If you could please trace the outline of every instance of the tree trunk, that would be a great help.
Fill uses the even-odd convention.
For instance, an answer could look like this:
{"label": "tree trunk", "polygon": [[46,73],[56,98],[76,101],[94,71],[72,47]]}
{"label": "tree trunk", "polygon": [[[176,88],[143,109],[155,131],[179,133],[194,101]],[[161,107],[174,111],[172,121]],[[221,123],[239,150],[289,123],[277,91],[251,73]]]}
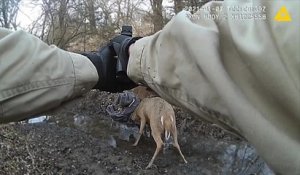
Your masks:
{"label": "tree trunk", "polygon": [[3,19],[2,26],[2,27],[7,28],[9,28],[8,19],[7,14],[8,6],[8,2],[3,0],[1,6],[2,4],[2,9],[1,10]]}
{"label": "tree trunk", "polygon": [[87,4],[85,5],[87,5],[88,15],[90,26],[90,30],[94,32],[95,30],[96,32],[96,21],[95,14],[94,1],[92,0],[87,0]]}
{"label": "tree trunk", "polygon": [[164,21],[162,13],[162,0],[150,0],[152,8],[153,13],[152,18],[153,23],[154,27],[154,32],[156,32],[162,29],[164,24]]}
{"label": "tree trunk", "polygon": [[174,10],[176,14],[181,11],[184,7],[183,2],[183,0],[174,0]]}
{"label": "tree trunk", "polygon": [[17,26],[16,19],[19,8],[18,8],[20,0],[1,0],[0,3],[0,26],[5,28],[12,29],[17,29]]}
{"label": "tree trunk", "polygon": [[62,31],[65,27],[64,28],[65,24],[65,20],[67,11],[67,3],[69,3],[65,0],[61,0],[60,3],[58,16],[59,20],[59,26]]}

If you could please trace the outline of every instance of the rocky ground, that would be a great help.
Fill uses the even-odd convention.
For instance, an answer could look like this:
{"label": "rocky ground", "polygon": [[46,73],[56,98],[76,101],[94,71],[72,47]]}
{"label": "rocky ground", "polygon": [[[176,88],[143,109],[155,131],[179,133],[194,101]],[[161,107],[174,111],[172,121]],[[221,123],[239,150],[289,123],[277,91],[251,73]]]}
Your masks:
{"label": "rocky ground", "polygon": [[0,175],[13,174],[13,175],[34,174],[113,174],[117,175],[134,174],[209,174],[273,174],[251,146],[245,141],[239,139],[220,129],[193,117],[180,109],[176,107],[177,126],[179,133],[179,144],[189,164],[184,164],[176,150],[172,148],[168,150],[164,153],[160,153],[151,169],[145,169],[153,154],[155,149],[155,143],[151,137],[142,137],[138,147],[131,146],[134,140],[133,136],[138,128],[131,128],[112,121],[107,115],[105,111],[106,107],[113,102],[117,94],[113,94],[95,91],[92,91],[85,96],[75,100],[47,114],[47,121],[33,124],[27,122],[23,122],[5,125],[0,125]]}

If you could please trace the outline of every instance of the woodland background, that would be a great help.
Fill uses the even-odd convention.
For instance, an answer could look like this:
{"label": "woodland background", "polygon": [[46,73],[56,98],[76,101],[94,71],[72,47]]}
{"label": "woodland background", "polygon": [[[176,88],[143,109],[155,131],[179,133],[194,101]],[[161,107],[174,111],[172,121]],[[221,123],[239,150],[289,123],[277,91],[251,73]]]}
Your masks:
{"label": "woodland background", "polygon": [[[199,7],[210,0],[1,0],[0,7],[0,26],[13,30],[21,29],[33,34],[49,44],[53,44],[63,49],[67,49],[73,51],[95,50],[100,45],[111,38],[119,32],[122,25],[132,25],[134,30],[134,35],[145,36],[154,33],[162,28],[175,14],[188,7]],[[19,7],[24,1],[37,9],[41,9],[41,13],[38,18],[29,25],[25,27],[20,25],[17,21],[18,13],[23,13]]]}

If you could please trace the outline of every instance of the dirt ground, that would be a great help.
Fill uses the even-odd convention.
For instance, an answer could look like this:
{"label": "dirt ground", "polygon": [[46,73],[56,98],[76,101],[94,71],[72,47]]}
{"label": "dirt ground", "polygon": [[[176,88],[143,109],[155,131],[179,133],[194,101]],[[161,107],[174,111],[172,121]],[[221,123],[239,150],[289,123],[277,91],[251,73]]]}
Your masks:
{"label": "dirt ground", "polygon": [[180,109],[176,108],[176,116],[177,126],[179,133],[179,143],[188,163],[185,164],[175,149],[171,148],[160,154],[154,162],[154,166],[150,169],[145,169],[153,154],[155,149],[155,143],[151,137],[144,136],[137,147],[132,146],[137,129],[129,127],[112,121],[105,111],[106,107],[113,102],[117,95],[94,90],[82,97],[62,106],[58,109],[47,114],[48,118],[45,122],[31,124],[27,122],[23,122],[5,125],[0,125],[0,175],[13,174],[13,175],[34,174],[93,174],[97,175],[108,174],[118,175],[141,174],[187,174],[192,175],[205,174],[237,174],[241,175],[256,174],[273,174],[264,162],[256,153],[253,147],[249,145],[246,141],[238,139],[225,131],[193,117]]}

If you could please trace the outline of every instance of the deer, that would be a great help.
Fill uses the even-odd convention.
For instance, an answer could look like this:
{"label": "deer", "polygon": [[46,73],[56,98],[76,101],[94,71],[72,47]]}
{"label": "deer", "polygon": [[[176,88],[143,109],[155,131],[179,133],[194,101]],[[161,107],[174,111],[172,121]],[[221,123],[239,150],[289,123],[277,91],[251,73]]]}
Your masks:
{"label": "deer", "polygon": [[161,137],[164,134],[166,143],[172,135],[173,139],[173,145],[178,151],[185,163],[187,162],[184,156],[181,151],[177,138],[177,130],[176,126],[175,113],[172,106],[168,102],[163,99],[159,97],[152,97],[150,98],[144,98],[132,114],[131,119],[137,123],[140,123],[139,133],[133,146],[137,146],[142,134],[146,124],[149,124],[151,129],[151,134],[153,138],[156,143],[156,149],[154,154],[152,158],[146,168],[147,169],[151,167],[155,159],[162,148],[165,145]]}
{"label": "deer", "polygon": [[133,87],[132,91],[140,100],[144,100],[142,99],[149,97],[155,97],[159,95],[153,91],[153,90],[148,87],[142,86],[138,86],[134,88]]}

